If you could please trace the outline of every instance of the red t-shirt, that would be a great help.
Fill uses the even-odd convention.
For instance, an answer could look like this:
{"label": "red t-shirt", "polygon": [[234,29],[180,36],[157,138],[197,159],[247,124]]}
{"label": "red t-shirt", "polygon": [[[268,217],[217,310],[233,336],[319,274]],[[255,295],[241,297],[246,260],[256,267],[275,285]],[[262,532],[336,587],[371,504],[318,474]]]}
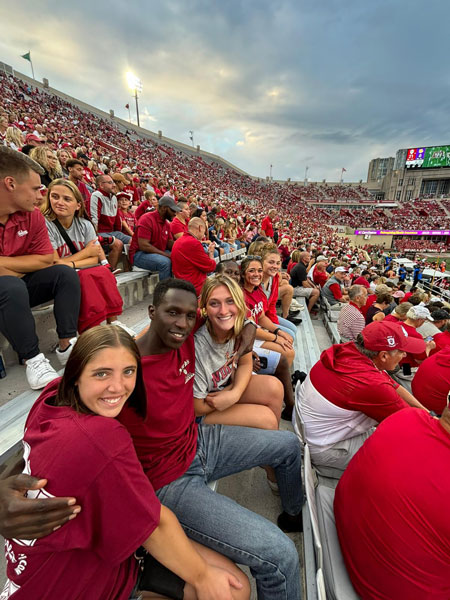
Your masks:
{"label": "red t-shirt", "polygon": [[243,289],[245,302],[248,309],[249,309],[249,313],[248,317],[254,320],[257,325],[262,314],[267,312],[268,307],[268,303],[267,298],[261,287],[257,286],[251,293],[244,288]]}
{"label": "red t-shirt", "polygon": [[432,600],[448,600],[450,596],[450,520],[448,516],[448,500],[450,496],[450,477],[446,476],[450,459],[450,436],[438,421],[419,409],[411,409],[398,412],[384,421],[370,437],[354,457],[343,474],[336,489],[334,504],[337,532],[348,573],[357,593],[366,600]]}
{"label": "red t-shirt", "polygon": [[267,237],[273,237],[274,233],[272,221],[269,216],[267,216],[262,220],[261,227]]}
{"label": "red t-shirt", "polygon": [[44,402],[56,395],[59,378],[47,386],[32,408],[27,420],[24,441],[25,473],[40,477],[44,473],[49,482],[42,491],[28,493],[29,497],[75,496],[82,507],[81,514],[52,534],[34,541],[6,540],[7,585],[14,600],[37,598],[99,598],[106,600],[128,600],[137,578],[137,564],[132,554],[151,534],[159,524],[160,504],[137,458],[129,433],[116,419],[93,415],[82,415],[67,407],[56,407]]}
{"label": "red t-shirt", "polygon": [[199,295],[204,282],[206,280],[207,274],[214,271],[216,267],[216,262],[205,253],[203,246],[191,233],[187,232],[175,241],[172,249],[171,256],[173,276],[177,278],[189,281],[194,285],[197,295]]}
{"label": "red t-shirt", "polygon": [[134,255],[139,249],[138,239],[140,238],[148,240],[155,247],[162,251],[166,250],[168,241],[174,239],[170,230],[170,222],[161,218],[158,211],[155,211],[144,215],[139,220],[132,238],[129,253],[129,259],[131,263],[133,263]]}
{"label": "red t-shirt", "polygon": [[129,212],[125,212],[120,209],[118,211],[119,218],[127,224],[133,233],[136,225],[136,219],[134,213]]}
{"label": "red t-shirt", "polygon": [[412,292],[406,292],[404,297],[400,300],[400,303],[407,302],[409,299],[413,294]]}
{"label": "red t-shirt", "polygon": [[10,215],[5,225],[0,224],[0,255],[9,257],[31,255],[45,255],[49,254],[53,255],[53,248],[50,242],[44,218],[37,207],[31,212],[17,212]]}
{"label": "red t-shirt", "polygon": [[333,296],[336,300],[340,300],[342,297],[343,296],[340,284],[336,283],[331,283],[333,284],[330,284],[329,288],[333,295]]}
{"label": "red t-shirt", "polygon": [[295,262],[290,261],[287,267],[287,273],[290,274],[293,268],[297,263]]}
{"label": "red t-shirt", "polygon": [[183,224],[180,220],[175,217],[172,221],[170,225],[171,233],[174,238],[176,234],[183,233],[187,233],[188,231],[188,223]]}
{"label": "red t-shirt", "polygon": [[376,302],[376,294],[372,294],[367,297],[366,303],[361,309],[361,311],[364,316],[365,317],[369,308]]}
{"label": "red t-shirt", "polygon": [[444,331],[444,332],[437,334],[433,337],[433,339],[436,345],[436,348],[431,351],[430,354],[434,354],[438,352],[444,348],[450,346],[450,331]]}
{"label": "red t-shirt", "polygon": [[321,287],[323,287],[327,281],[328,279],[328,275],[326,271],[319,271],[315,265],[313,272],[313,282]]}
{"label": "red t-shirt", "polygon": [[148,209],[152,208],[152,205],[151,205],[149,200],[145,199],[137,208],[134,214],[136,218],[136,221],[139,221],[140,217],[148,211]]}
{"label": "red t-shirt", "polygon": [[279,286],[279,282],[280,276],[279,274],[271,278],[272,282],[272,285],[269,297],[266,296],[268,305],[265,312],[269,319],[275,324],[279,324],[278,316],[276,310],[276,305],[278,298]]}
{"label": "red t-shirt", "polygon": [[393,322],[398,324],[402,323],[402,321],[391,313],[391,314],[384,316],[386,317],[382,320],[385,322]]}
{"label": "red t-shirt", "polygon": [[197,426],[195,420],[193,398],[193,388],[195,368],[195,356],[193,335],[191,335],[180,349],[157,355],[143,356],[141,360],[143,375],[147,393],[147,417],[144,424],[131,407],[125,406],[117,419],[125,426],[130,433],[139,459],[154,489],[157,490],[184,474],[195,456],[197,441]]}
{"label": "red t-shirt", "polygon": [[447,396],[450,390],[450,346],[448,346],[437,353],[424,360],[419,367],[412,381],[412,393],[425,407],[436,412],[437,414],[441,414],[446,405],[447,400]]}

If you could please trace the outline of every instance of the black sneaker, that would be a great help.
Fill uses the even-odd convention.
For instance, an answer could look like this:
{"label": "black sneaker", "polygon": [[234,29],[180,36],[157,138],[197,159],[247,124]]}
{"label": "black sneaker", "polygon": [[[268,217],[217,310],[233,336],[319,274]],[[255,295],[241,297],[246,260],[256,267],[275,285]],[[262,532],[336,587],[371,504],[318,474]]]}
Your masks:
{"label": "black sneaker", "polygon": [[294,316],[290,314],[287,316],[287,320],[292,323],[296,325],[298,325],[302,323],[302,319]]}
{"label": "black sneaker", "polygon": [[283,511],[277,518],[277,524],[280,529],[285,532],[303,532],[302,512],[301,511],[298,515],[292,516]]}
{"label": "black sneaker", "polygon": [[301,371],[297,370],[291,375],[291,379],[294,390],[298,381],[302,382],[306,379],[307,375],[307,374]]}

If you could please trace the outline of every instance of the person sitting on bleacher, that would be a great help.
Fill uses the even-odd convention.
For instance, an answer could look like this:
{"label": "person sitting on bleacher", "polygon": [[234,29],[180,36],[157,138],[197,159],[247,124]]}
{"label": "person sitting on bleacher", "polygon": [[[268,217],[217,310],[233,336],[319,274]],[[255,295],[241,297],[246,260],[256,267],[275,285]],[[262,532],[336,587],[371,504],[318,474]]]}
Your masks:
{"label": "person sitting on bleacher", "polygon": [[311,258],[310,252],[304,251],[299,254],[299,261],[293,268],[290,274],[291,276],[291,284],[294,289],[294,298],[300,297],[304,297],[308,299],[308,311],[311,312],[320,295],[320,291],[316,284],[308,279],[307,267],[310,262]]}
{"label": "person sitting on bleacher", "polygon": [[170,252],[174,243],[173,237],[170,228],[170,224],[174,217],[181,209],[170,196],[165,195],[159,200],[158,209],[152,212],[146,213],[139,219],[137,226],[132,238],[129,253],[129,262],[142,269],[158,272],[160,281],[171,276],[172,266]]}
{"label": "person sitting on bleacher", "polygon": [[450,458],[450,409],[445,408],[440,420],[431,417],[422,410],[403,410],[387,418],[354,457],[340,480],[335,492],[334,507],[336,527],[345,564],[352,583],[359,596],[365,600],[427,600],[448,600],[450,596],[450,520],[448,516],[448,500],[450,496],[450,479],[447,475]]}
{"label": "person sitting on bleacher", "polygon": [[40,389],[57,377],[57,373],[39,349],[31,307],[53,300],[59,344],[56,353],[60,363],[64,366],[76,340],[77,324],[80,305],[80,287],[78,275],[74,269],[65,265],[53,265],[53,249],[48,236],[44,218],[34,204],[42,199],[40,192],[40,179],[41,167],[27,156],[6,147],[0,147],[0,330],[18,354],[20,361],[26,363],[26,376],[31,389]]}
{"label": "person sitting on bleacher", "polygon": [[344,470],[352,457],[370,435],[376,425],[389,415],[408,406],[424,408],[407,390],[393,381],[385,371],[394,369],[407,351],[415,352],[424,351],[425,342],[408,336],[399,324],[376,322],[365,327],[354,342],[334,345],[323,352],[318,362],[314,365],[304,382],[296,388],[294,429],[301,438],[303,425],[304,440],[310,448],[312,462],[316,465]]}
{"label": "person sitting on bleacher", "polygon": [[203,220],[197,217],[193,217],[189,222],[187,231],[176,240],[173,246],[171,255],[172,267],[174,277],[190,281],[194,286],[199,296],[208,273],[215,271],[216,263],[214,259],[215,243],[210,243],[207,255],[201,242],[206,232],[206,226]]}
{"label": "person sitting on bleacher", "polygon": [[97,190],[91,196],[89,204],[89,213],[93,224],[97,232],[106,236],[112,236],[114,240],[109,249],[108,259],[112,269],[116,268],[125,244],[130,244],[131,237],[121,232],[121,221],[118,212],[118,202],[116,197],[113,192],[115,184],[110,175],[99,175],[96,179]]}
{"label": "person sitting on bleacher", "polygon": [[337,325],[338,331],[341,338],[341,342],[355,341],[357,337],[365,327],[365,321],[361,309],[365,304],[367,299],[367,290],[364,286],[354,284],[348,289],[349,303],[344,305],[339,314]]}
{"label": "person sitting on bleacher", "polygon": [[342,287],[348,270],[344,267],[339,266],[335,270],[333,275],[328,280],[321,290],[322,295],[327,300],[331,307],[337,308],[342,306],[342,303],[348,302],[348,296],[346,292],[343,292]]}

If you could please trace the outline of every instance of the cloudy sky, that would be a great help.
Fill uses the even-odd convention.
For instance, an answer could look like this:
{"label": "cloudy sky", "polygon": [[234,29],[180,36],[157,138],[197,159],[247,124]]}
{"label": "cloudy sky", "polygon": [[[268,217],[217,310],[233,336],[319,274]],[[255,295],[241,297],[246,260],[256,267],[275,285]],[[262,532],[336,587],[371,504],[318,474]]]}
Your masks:
{"label": "cloudy sky", "polygon": [[143,126],[189,144],[189,130],[194,130],[194,142],[206,150],[217,153],[253,175],[266,177],[272,164],[272,177],[304,180],[306,166],[309,180],[339,180],[342,166],[346,168],[345,181],[366,180],[369,159],[381,156],[394,156],[397,148],[450,143],[450,73],[447,61],[447,44],[450,4],[445,0],[308,0],[128,0],[90,1],[4,0],[0,3],[0,60],[29,75],[31,66],[19,56],[31,49],[36,78],[48,77],[51,86],[105,110],[113,109],[118,116],[128,119],[127,102],[136,118],[133,101],[124,76],[129,69],[138,75],[144,84],[139,103]]}

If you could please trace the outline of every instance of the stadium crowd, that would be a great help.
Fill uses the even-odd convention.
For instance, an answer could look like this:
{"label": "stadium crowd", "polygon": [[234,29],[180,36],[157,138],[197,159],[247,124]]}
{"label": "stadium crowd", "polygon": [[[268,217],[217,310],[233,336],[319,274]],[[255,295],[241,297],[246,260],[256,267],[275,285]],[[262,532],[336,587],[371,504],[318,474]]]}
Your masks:
{"label": "stadium crowd", "polygon": [[[425,498],[434,481],[425,477],[424,451],[442,465],[450,446],[449,387],[450,314],[444,304],[417,287],[407,288],[401,265],[377,246],[354,247],[345,235],[338,234],[306,200],[367,199],[366,189],[320,185],[299,186],[259,181],[136,135],[9,76],[1,75],[0,150],[0,331],[15,349],[32,390],[45,388],[28,417],[24,446],[32,451],[25,458],[24,475],[12,475],[0,482],[0,531],[7,539],[8,580],[3,595],[18,598],[50,593],[62,598],[67,584],[59,575],[71,568],[74,597],[128,598],[138,590],[150,590],[175,599],[194,592],[199,598],[249,598],[248,579],[234,563],[249,565],[260,598],[300,599],[300,564],[294,544],[283,532],[302,531],[301,443],[307,442],[315,469],[340,478],[336,494],[336,524],[347,568],[354,587],[363,598],[377,598],[377,585],[387,597],[424,598],[437,588],[448,599],[450,554],[437,533],[444,526],[446,482],[435,489],[433,510]],[[379,513],[376,528],[368,528],[358,488],[364,477],[367,498],[372,489],[386,490],[382,467],[370,469],[402,430],[405,445],[420,439],[414,454],[405,449],[394,465],[403,472],[399,497],[410,494],[421,515],[420,531],[412,535],[417,519],[413,509],[396,524],[409,535],[390,535],[391,521]],[[256,466],[265,466],[268,489],[280,495],[282,509],[276,525],[211,491],[208,482]],[[151,326],[134,342],[135,333],[118,320],[123,306],[114,276],[119,266],[158,272],[160,280],[149,308]],[[338,314],[337,328],[342,342],[324,351],[309,373],[294,373],[295,399],[291,375],[302,319],[315,319],[324,307]],[[61,379],[39,348],[31,307],[53,299],[58,338],[56,354],[65,371]],[[404,229],[420,217],[419,210],[399,214]],[[415,462],[428,485],[410,486]],[[141,545],[145,550],[141,576],[133,553]],[[246,255],[240,264],[222,257],[240,249]],[[374,548],[354,543],[377,531]],[[295,434],[279,430],[280,418],[293,422]],[[111,532],[117,519],[125,525],[114,537]],[[380,550],[391,553],[388,563],[378,558]],[[121,481],[122,494],[114,494],[115,481]],[[68,439],[80,450],[76,461]],[[439,214],[429,213],[427,223],[436,222]],[[44,474],[44,482],[25,477]],[[360,503],[347,510],[350,497]],[[180,521],[195,544],[185,538]],[[39,540],[31,546],[20,540]]]}

